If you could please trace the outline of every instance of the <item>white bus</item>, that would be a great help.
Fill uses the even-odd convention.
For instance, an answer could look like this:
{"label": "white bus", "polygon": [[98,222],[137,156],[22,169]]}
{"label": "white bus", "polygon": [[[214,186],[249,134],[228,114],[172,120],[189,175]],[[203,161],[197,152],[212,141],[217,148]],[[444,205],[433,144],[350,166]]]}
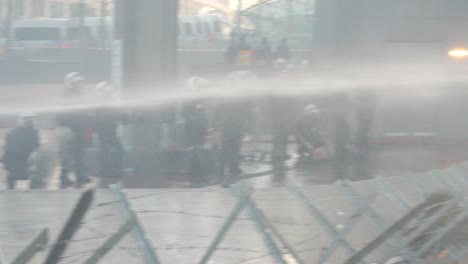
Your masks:
{"label": "white bus", "polygon": [[[11,48],[46,48],[75,47],[81,37],[80,22],[80,18],[46,18],[42,19],[20,19],[13,22],[11,28]],[[233,26],[222,16],[213,14],[179,17],[179,30],[178,34],[180,47],[183,49],[224,47]],[[112,17],[86,17],[84,20],[84,37],[89,47],[110,47],[110,42],[113,32],[113,21]]]}
{"label": "white bus", "polygon": [[[24,19],[16,20],[12,23],[11,30],[11,48],[15,49],[22,48],[56,48],[73,47],[77,45],[81,37],[82,32],[80,26],[81,22],[79,18],[70,19],[62,18],[49,18],[45,19]],[[84,38],[90,46],[105,46],[109,44],[106,40],[110,38],[112,27],[112,18],[88,17],[84,19],[84,26],[83,28]]]}

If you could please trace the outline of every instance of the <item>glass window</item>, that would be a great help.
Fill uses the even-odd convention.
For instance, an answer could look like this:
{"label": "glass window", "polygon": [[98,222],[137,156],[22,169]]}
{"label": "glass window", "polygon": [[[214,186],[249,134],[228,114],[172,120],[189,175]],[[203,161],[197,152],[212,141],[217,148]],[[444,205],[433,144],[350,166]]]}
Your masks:
{"label": "glass window", "polygon": [[207,22],[202,23],[204,24],[204,32],[211,32],[210,28],[210,24]]}
{"label": "glass window", "polygon": [[15,31],[15,39],[19,41],[32,41],[53,40],[60,40],[60,29],[58,28],[45,27],[41,28],[39,27],[35,27],[33,28],[16,28]]}

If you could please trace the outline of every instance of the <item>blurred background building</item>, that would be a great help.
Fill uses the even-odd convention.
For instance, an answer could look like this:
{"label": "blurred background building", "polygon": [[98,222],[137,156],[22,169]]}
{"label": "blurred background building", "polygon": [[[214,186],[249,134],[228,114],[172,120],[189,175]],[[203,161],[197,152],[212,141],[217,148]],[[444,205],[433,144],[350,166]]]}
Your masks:
{"label": "blurred background building", "polygon": [[84,1],[78,0],[0,0],[0,16],[3,20],[9,15],[13,18],[29,18],[52,17],[60,18],[67,17],[75,17],[80,16],[81,12],[80,10],[82,3],[84,6],[84,12],[86,16],[99,16],[103,6],[107,9],[113,6],[108,4],[112,1],[100,0],[88,0]]}

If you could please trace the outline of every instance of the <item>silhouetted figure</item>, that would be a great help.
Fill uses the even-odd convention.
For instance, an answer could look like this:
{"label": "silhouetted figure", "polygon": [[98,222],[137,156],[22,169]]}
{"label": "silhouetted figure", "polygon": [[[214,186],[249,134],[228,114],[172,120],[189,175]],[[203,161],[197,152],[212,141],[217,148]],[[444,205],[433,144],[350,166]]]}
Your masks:
{"label": "silhouetted figure", "polygon": [[[223,103],[219,111],[220,118],[219,123],[222,136],[222,147],[223,153],[222,170],[222,174],[224,174],[224,169],[227,168],[228,174],[224,181],[223,187],[226,187],[233,182],[236,181],[241,173],[240,165],[242,141],[247,128],[252,119],[251,104],[243,98],[228,98]],[[229,76],[229,81],[236,86],[241,85],[246,80],[253,78],[252,74],[246,71],[238,71],[240,72],[235,72]]]}
{"label": "silhouetted figure", "polygon": [[236,62],[238,51],[238,47],[235,42],[234,39],[231,39],[228,46],[226,50],[225,56],[225,60],[228,65],[232,66],[236,64]]}
{"label": "silhouetted figure", "polygon": [[276,59],[280,59],[289,60],[291,57],[291,55],[289,47],[286,39],[282,39],[276,51]]}
{"label": "silhouetted figure", "polygon": [[[124,119],[122,114],[118,111],[114,109],[109,109],[103,108],[95,110],[95,122],[94,126],[98,137],[99,147],[99,175],[101,178],[101,186],[106,188],[109,184],[113,184],[119,181],[123,176],[123,148],[118,133],[119,122]],[[101,82],[96,87],[98,99],[104,101],[109,101],[115,99],[116,92],[112,86],[106,82]]]}
{"label": "silhouetted figure", "polygon": [[3,160],[4,166],[8,173],[7,178],[8,189],[14,189],[18,180],[29,180],[29,159],[31,155],[39,146],[39,137],[38,132],[33,123],[34,115],[28,114],[26,115],[21,115],[18,119],[17,126],[8,133],[5,139],[5,146]]}
{"label": "silhouetted figure", "polygon": [[60,149],[59,153],[61,164],[61,172],[60,176],[61,184],[61,188],[66,188],[73,184],[73,183],[69,177],[69,174],[74,172],[76,179],[75,183],[77,188],[82,186],[82,185],[91,182],[87,174],[85,163],[85,149],[90,143],[90,133],[92,118],[89,113],[85,112],[71,112],[57,115],[57,124],[61,127],[60,134]]}
{"label": "silhouetted figure", "polygon": [[304,112],[298,119],[296,122],[296,140],[298,147],[298,153],[301,158],[306,157],[312,158],[314,150],[322,147],[326,144],[320,133],[320,113],[318,109],[315,105],[310,104],[305,107]]}
{"label": "silhouetted figure", "polygon": [[376,111],[377,103],[376,101],[377,99],[375,95],[372,91],[367,90],[363,90],[357,92],[356,99],[356,105],[355,107],[356,111],[356,115],[357,125],[355,137],[356,157],[355,161],[356,169],[356,175],[357,179],[367,179],[369,176],[369,154],[371,150],[369,141],[370,133],[372,126],[372,122]]}
{"label": "silhouetted figure", "polygon": [[273,54],[270,42],[267,38],[262,38],[262,40],[260,44],[257,48],[255,52],[255,60],[257,64],[265,65],[266,66],[270,66],[272,62],[273,58]]}
{"label": "silhouetted figure", "polygon": [[247,39],[246,35],[241,35],[239,39],[238,45],[237,48],[237,56],[236,54],[237,62],[237,66],[250,66],[252,63],[254,58],[253,57],[253,52],[251,47],[247,40]]}
{"label": "silhouetted figure", "polygon": [[288,144],[289,136],[294,126],[294,102],[291,97],[283,96],[272,96],[269,100],[269,114],[271,118],[272,139],[273,143],[272,163],[274,172],[275,180],[282,180],[285,172],[284,169],[285,162],[289,159],[288,150]]}
{"label": "silhouetted figure", "polygon": [[[181,112],[184,121],[185,143],[187,147],[189,157],[188,160],[188,171],[192,185],[197,186],[204,180],[203,175],[208,171],[203,168],[203,152],[206,140],[206,137],[209,125],[209,118],[207,110],[202,99],[193,99],[185,101],[182,105]],[[202,92],[202,90],[208,86],[208,81],[203,78],[194,76],[188,79],[187,84],[187,88],[193,92]]]}
{"label": "silhouetted figure", "polygon": [[250,45],[247,40],[247,36],[244,34],[240,36],[238,46],[238,50],[250,50],[252,49]]}
{"label": "silhouetted figure", "polygon": [[335,151],[334,167],[335,177],[338,179],[344,179],[347,177],[345,172],[349,161],[349,148],[350,130],[348,120],[350,110],[349,97],[343,92],[339,92],[335,97],[334,117],[335,123],[335,136],[334,153]]}
{"label": "silhouetted figure", "polygon": [[[76,186],[79,187],[91,181],[87,175],[85,164],[85,148],[90,142],[89,134],[91,127],[92,120],[89,112],[83,111],[77,111],[73,112],[68,112],[57,114],[57,124],[60,128],[59,140],[60,144],[59,152],[61,168],[60,178],[61,182],[61,188],[66,188],[73,184],[69,177],[70,173],[74,172],[76,177]],[[64,99],[73,103],[81,99],[85,88],[85,79],[77,72],[73,72],[66,75],[64,80],[65,84]]]}
{"label": "silhouetted figure", "polygon": [[241,156],[240,152],[242,145],[242,141],[246,127],[248,123],[249,114],[249,107],[247,103],[239,100],[230,99],[230,101],[225,103],[222,107],[222,117],[220,125],[222,136],[223,164],[223,170],[227,168],[227,173],[225,183],[229,184],[237,179],[237,177],[241,174],[240,163]]}

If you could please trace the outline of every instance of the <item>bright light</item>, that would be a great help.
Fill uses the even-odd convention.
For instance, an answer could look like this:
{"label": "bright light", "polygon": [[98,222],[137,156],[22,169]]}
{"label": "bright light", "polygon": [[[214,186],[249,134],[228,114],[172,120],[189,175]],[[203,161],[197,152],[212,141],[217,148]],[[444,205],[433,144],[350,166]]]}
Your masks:
{"label": "bright light", "polygon": [[448,52],[449,57],[450,56],[456,58],[464,58],[468,57],[468,50],[466,49],[453,49]]}

